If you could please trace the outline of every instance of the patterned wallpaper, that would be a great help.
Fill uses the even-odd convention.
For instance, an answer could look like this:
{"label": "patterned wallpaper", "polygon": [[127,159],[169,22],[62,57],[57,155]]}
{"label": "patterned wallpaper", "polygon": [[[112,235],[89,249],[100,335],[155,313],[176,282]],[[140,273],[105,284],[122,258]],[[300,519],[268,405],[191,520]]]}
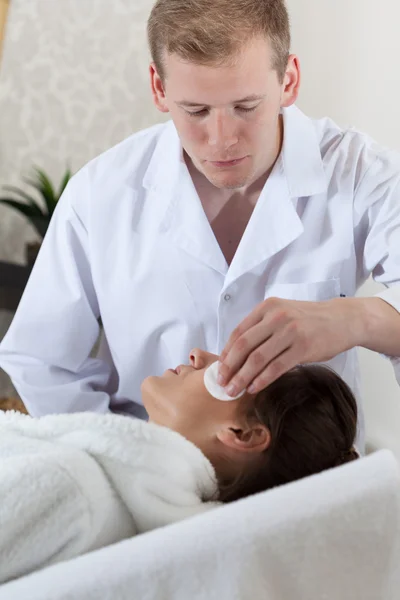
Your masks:
{"label": "patterned wallpaper", "polygon": [[[22,176],[28,175],[33,164],[43,167],[56,182],[69,164],[74,171],[104,150],[138,130],[169,118],[157,111],[152,103],[148,72],[149,57],[146,38],[146,22],[154,0],[11,0],[8,15],[0,72],[0,187],[5,184],[20,184]],[[0,260],[11,260],[24,263],[24,242],[35,240],[37,234],[23,218],[6,207],[0,205]]]}
{"label": "patterned wallpaper", "polygon": [[[21,185],[21,178],[29,173],[33,164],[44,168],[56,182],[69,164],[75,171],[89,160],[134,132],[168,118],[157,111],[152,104],[148,72],[149,57],[145,27],[154,0],[38,0],[10,0],[0,66],[0,191],[3,184]],[[24,263],[25,242],[37,240],[35,231],[21,216],[4,206],[0,206],[0,260]],[[0,370],[0,396],[12,395],[15,390],[5,373]],[[12,313],[0,311],[0,341],[12,320]],[[4,0],[0,0],[0,9],[5,8]]]}
{"label": "patterned wallpaper", "polygon": [[9,4],[9,0],[0,0],[0,59],[1,57],[2,43],[3,41],[5,26],[8,10]]}

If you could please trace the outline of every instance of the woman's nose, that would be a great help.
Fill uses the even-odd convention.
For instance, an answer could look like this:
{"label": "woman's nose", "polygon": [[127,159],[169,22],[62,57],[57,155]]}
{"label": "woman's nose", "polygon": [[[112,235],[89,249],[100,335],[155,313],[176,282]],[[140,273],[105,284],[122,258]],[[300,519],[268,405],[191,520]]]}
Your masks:
{"label": "woman's nose", "polygon": [[195,348],[190,352],[189,357],[190,365],[196,369],[200,369],[204,367],[204,352],[197,348]]}
{"label": "woman's nose", "polygon": [[196,369],[200,369],[204,368],[209,365],[218,360],[218,356],[214,354],[207,352],[197,348],[194,348],[189,355],[190,365]]}

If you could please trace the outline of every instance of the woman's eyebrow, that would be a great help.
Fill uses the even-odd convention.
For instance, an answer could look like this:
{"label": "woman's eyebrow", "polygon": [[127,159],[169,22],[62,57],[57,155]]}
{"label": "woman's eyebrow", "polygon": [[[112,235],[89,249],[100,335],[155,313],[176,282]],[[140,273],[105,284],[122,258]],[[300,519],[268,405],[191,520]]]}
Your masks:
{"label": "woman's eyebrow", "polygon": [[[264,99],[267,95],[257,95],[253,94],[241,99],[233,101],[232,104],[237,104],[260,100]],[[183,100],[175,103],[182,106],[191,107],[196,107],[201,106],[205,108],[211,108],[211,105],[203,104],[198,102],[194,102]]]}

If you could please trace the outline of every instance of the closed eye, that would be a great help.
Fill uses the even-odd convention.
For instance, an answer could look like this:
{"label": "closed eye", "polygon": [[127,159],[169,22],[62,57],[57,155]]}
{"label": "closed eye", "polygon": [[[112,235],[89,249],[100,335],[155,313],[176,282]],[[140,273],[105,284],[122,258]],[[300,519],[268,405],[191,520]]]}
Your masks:
{"label": "closed eye", "polygon": [[[185,110],[186,113],[192,117],[199,117],[207,115],[208,109],[201,109],[203,110],[193,112]],[[258,106],[257,104],[257,106],[249,108],[241,107],[236,107],[236,111],[237,110],[241,112],[248,113],[255,111]]]}

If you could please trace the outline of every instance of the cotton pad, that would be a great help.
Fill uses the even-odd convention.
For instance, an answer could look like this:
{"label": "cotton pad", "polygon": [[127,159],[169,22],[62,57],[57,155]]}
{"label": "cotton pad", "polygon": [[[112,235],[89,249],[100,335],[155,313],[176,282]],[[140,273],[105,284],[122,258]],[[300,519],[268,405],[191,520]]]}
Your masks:
{"label": "cotton pad", "polygon": [[245,391],[244,389],[241,393],[234,397],[229,396],[225,391],[225,389],[217,383],[218,371],[218,360],[209,366],[205,371],[204,376],[204,383],[207,390],[211,395],[217,399],[224,401],[234,400],[244,395]]}

